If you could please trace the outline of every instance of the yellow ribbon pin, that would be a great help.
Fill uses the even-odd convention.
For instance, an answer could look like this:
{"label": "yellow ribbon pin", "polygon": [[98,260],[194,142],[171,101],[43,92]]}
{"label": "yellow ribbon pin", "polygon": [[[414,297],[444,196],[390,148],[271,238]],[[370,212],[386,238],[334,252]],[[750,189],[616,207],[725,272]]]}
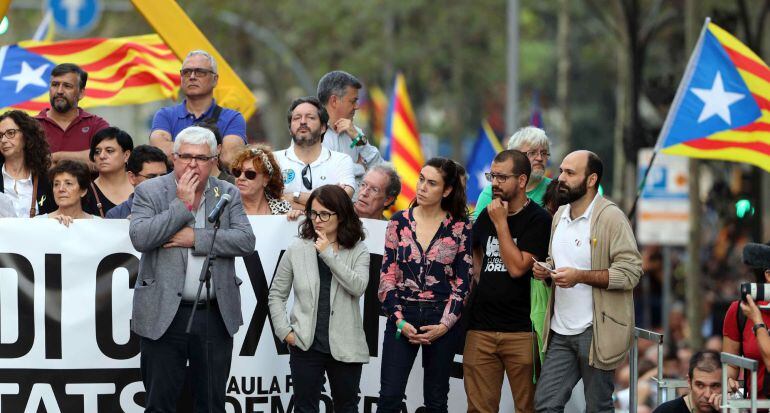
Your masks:
{"label": "yellow ribbon pin", "polygon": [[42,207],[46,199],[46,197],[44,194],[38,202],[39,207]]}
{"label": "yellow ribbon pin", "polygon": [[220,196],[220,194],[219,187],[215,187],[213,188],[214,192],[215,198],[219,198]]}

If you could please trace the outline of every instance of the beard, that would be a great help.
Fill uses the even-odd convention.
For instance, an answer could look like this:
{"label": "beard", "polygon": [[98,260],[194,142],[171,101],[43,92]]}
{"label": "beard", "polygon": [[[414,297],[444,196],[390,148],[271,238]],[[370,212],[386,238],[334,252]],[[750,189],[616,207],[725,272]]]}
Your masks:
{"label": "beard", "polygon": [[518,188],[514,188],[512,191],[508,192],[503,191],[495,188],[493,186],[493,199],[495,198],[499,198],[503,201],[509,202],[516,198],[518,194]]}
{"label": "beard", "polygon": [[310,130],[309,134],[305,136],[300,136],[297,134],[292,134],[292,140],[296,146],[304,147],[308,147],[316,145],[317,143],[321,141],[323,134],[320,129],[314,131]]}
{"label": "beard", "polygon": [[534,167],[531,171],[530,176],[530,180],[538,181],[542,179],[545,175],[545,170],[543,169],[534,169]]}
{"label": "beard", "polygon": [[558,199],[566,202],[567,203],[571,203],[576,201],[582,197],[587,193],[587,177],[576,187],[570,187],[563,183],[559,181],[558,188]]}
{"label": "beard", "polygon": [[55,110],[59,113],[65,113],[69,111],[73,108],[73,103],[64,96],[55,96],[50,99],[51,108]]}

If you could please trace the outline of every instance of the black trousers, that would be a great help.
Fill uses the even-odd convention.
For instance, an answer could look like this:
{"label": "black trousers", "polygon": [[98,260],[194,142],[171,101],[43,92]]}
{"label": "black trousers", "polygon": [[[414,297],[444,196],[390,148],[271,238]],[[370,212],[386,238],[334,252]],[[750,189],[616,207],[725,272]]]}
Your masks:
{"label": "black trousers", "polygon": [[335,360],[331,355],[312,350],[303,351],[296,347],[290,347],[290,366],[294,391],[294,413],[318,413],[324,378],[324,373],[328,374],[334,413],[341,413],[358,412],[359,396],[359,386],[362,370],[362,363],[346,363]]}
{"label": "black trousers", "polygon": [[[198,307],[190,334],[185,333],[187,320],[194,307],[183,303],[179,308],[168,330],[157,341],[142,337],[140,343],[140,362],[142,378],[146,391],[146,412],[157,413],[168,413],[175,412],[185,378],[188,360],[194,401],[194,413],[208,413],[208,390],[211,389],[212,412],[224,413],[226,385],[230,370],[233,340],[228,333],[216,303],[212,303],[210,312],[203,306]],[[208,360],[206,354],[207,323],[209,343]],[[212,378],[209,383],[208,374],[210,365]]]}

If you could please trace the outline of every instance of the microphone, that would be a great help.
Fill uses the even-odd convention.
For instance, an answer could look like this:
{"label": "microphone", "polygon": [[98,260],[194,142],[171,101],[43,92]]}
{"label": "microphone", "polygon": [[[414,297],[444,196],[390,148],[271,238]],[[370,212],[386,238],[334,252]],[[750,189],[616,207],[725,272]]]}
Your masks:
{"label": "microphone", "polygon": [[743,250],[743,262],[750,267],[757,268],[762,268],[766,269],[770,268],[770,244],[747,243]]}
{"label": "microphone", "polygon": [[228,194],[223,194],[222,196],[214,208],[208,216],[207,220],[211,223],[213,223],[219,219],[222,212],[225,206],[229,203],[232,198],[232,196]]}

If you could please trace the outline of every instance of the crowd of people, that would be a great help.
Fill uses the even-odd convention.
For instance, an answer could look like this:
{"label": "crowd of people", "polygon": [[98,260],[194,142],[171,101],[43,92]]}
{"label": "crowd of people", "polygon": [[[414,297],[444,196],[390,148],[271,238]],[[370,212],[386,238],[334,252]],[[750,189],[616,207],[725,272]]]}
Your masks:
{"label": "crowd of people", "polygon": [[[131,135],[77,106],[86,88],[87,73],[74,64],[61,64],[52,70],[49,106],[34,117],[15,110],[0,115],[0,212],[7,216],[51,218],[66,226],[79,219],[129,219],[130,240],[142,256],[136,284],[131,329],[141,337],[141,369],[148,411],[173,411],[186,368],[191,369],[196,410],[223,411],[234,335],[242,323],[238,280],[233,257],[251,254],[255,240],[247,215],[280,215],[300,221],[298,239],[282,256],[267,297],[275,336],[289,346],[296,412],[318,412],[324,375],[328,375],[335,412],[358,411],[360,372],[369,359],[359,303],[369,281],[369,256],[361,219],[383,220],[402,189],[399,175],[353,122],[362,83],[349,73],[334,70],[320,79],[316,96],[296,98],[287,109],[287,125],[292,140],[286,149],[275,150],[263,144],[247,145],[245,122],[240,112],[218,106],[212,95],[218,79],[216,60],[207,52],[198,50],[189,53],[180,67],[182,102],[156,112],[148,145],[134,145]],[[490,164],[486,186],[472,215],[467,208],[465,167],[449,158],[431,158],[420,168],[415,197],[408,209],[391,214],[387,224],[378,293],[387,322],[383,335],[378,412],[400,412],[416,355],[421,350],[424,404],[429,412],[448,412],[449,379],[455,354],[462,351],[465,388],[470,412],[498,412],[505,374],[518,412],[563,411],[576,383],[582,379],[587,411],[613,411],[615,371],[625,363],[635,325],[633,291],[643,273],[642,260],[629,220],[616,205],[599,194],[604,166],[597,154],[583,150],[570,153],[561,162],[557,178],[546,178],[551,143],[542,128],[526,127],[516,132]],[[689,377],[694,384],[708,381],[694,372],[713,375],[714,353],[698,353],[691,359]],[[765,334],[743,352],[770,359],[770,338]],[[199,277],[211,247],[215,257],[202,300],[198,294]],[[754,335],[763,318],[751,301],[742,306]],[[688,407],[718,403],[710,394],[700,397],[693,384],[693,396],[682,402]],[[737,326],[726,335],[724,348],[740,351]],[[223,197],[230,200],[216,219],[207,217]],[[189,315],[199,309],[205,310],[188,332],[184,329]]]}

